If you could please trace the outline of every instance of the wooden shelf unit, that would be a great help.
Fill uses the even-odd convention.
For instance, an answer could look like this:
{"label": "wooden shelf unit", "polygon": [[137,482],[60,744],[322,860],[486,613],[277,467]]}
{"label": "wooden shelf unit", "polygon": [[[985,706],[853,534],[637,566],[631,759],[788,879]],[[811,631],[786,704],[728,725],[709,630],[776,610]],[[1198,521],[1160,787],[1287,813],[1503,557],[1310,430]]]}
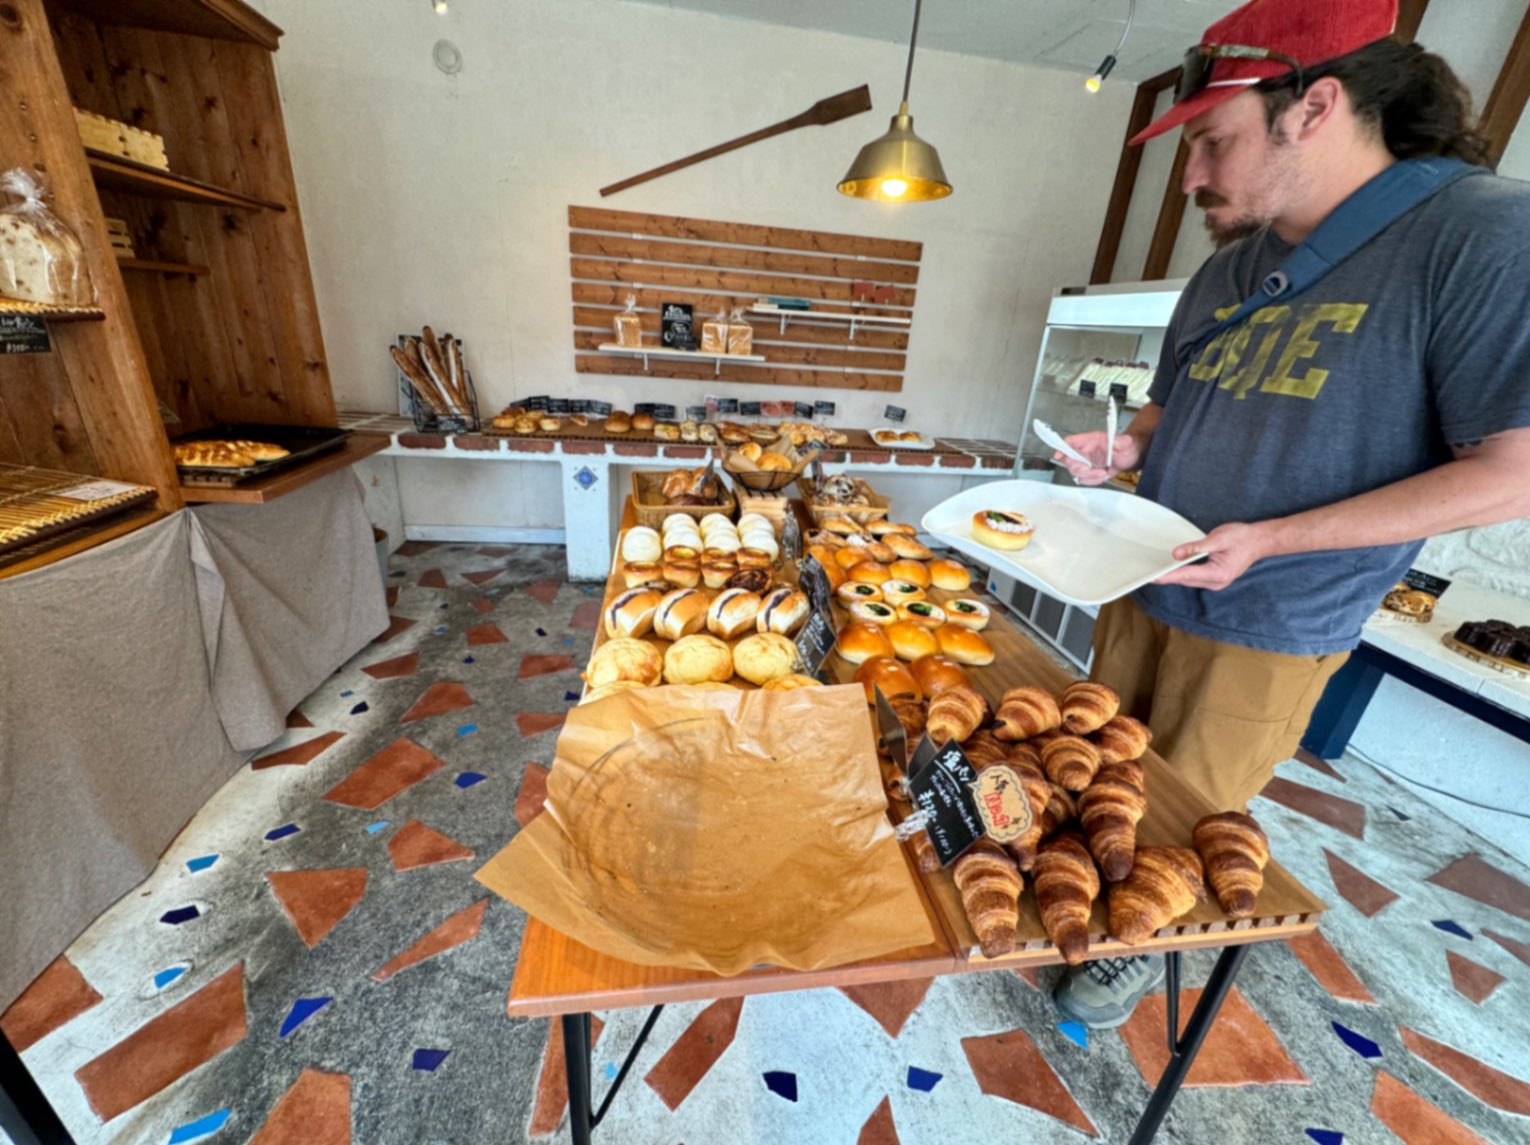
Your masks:
{"label": "wooden shelf unit", "polygon": [[279,471],[264,479],[247,481],[239,485],[225,487],[187,484],[180,486],[186,503],[223,503],[256,504],[274,500],[331,473],[356,463],[388,447],[392,443],[389,435],[356,433],[347,438],[343,445],[319,455],[304,463]]}
{"label": "wooden shelf unit", "polygon": [[[0,120],[0,168],[21,167],[47,172],[55,213],[78,236],[99,299],[89,321],[53,324],[53,353],[0,357],[0,459],[151,485],[159,496],[153,510],[133,517],[138,525],[186,505],[159,408],[174,412],[178,434],[225,422],[333,426],[337,421],[272,59],[281,31],[242,0],[10,0],[0,18],[6,37],[6,66],[0,70],[0,101],[14,112]],[[84,148],[73,116],[75,106],[163,135],[173,173]],[[142,257],[117,260],[104,218],[125,219]],[[275,482],[248,500],[268,500],[316,475],[303,466],[300,480]]]}

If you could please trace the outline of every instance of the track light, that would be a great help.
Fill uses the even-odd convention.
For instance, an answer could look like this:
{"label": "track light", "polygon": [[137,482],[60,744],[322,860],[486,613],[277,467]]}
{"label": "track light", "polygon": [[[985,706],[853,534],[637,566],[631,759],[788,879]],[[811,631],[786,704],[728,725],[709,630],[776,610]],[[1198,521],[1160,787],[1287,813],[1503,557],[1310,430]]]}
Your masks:
{"label": "track light", "polygon": [[1128,16],[1119,41],[1114,51],[1106,56],[1097,70],[1085,83],[1086,92],[1097,94],[1117,63],[1117,58],[1123,47],[1131,30],[1135,14],[1136,0],[1129,0]]}
{"label": "track light", "polygon": [[432,6],[435,13],[439,15],[445,15],[448,11],[448,0],[432,0]]}

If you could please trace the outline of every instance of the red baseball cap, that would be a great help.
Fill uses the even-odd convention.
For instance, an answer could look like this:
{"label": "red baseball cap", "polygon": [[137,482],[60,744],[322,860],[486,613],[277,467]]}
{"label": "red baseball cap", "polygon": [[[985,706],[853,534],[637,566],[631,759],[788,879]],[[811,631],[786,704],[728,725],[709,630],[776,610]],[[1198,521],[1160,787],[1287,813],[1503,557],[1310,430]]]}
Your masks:
{"label": "red baseball cap", "polygon": [[[1232,45],[1266,49],[1292,58],[1305,67],[1325,63],[1389,36],[1396,28],[1398,0],[1252,0],[1208,27],[1200,42],[1204,46]],[[1179,102],[1130,140],[1128,145],[1137,145],[1175,128],[1236,95],[1259,81],[1289,73],[1290,65],[1277,59],[1213,58],[1208,84]]]}

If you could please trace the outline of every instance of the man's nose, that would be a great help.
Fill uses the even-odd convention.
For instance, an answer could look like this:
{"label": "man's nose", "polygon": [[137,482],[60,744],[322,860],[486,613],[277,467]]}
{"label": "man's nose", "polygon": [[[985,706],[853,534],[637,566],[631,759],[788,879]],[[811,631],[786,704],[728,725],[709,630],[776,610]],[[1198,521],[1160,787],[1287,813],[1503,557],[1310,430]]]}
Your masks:
{"label": "man's nose", "polygon": [[1207,168],[1205,161],[1192,150],[1187,158],[1183,172],[1181,184],[1182,191],[1188,196],[1194,195],[1198,191],[1207,186],[1208,181]]}

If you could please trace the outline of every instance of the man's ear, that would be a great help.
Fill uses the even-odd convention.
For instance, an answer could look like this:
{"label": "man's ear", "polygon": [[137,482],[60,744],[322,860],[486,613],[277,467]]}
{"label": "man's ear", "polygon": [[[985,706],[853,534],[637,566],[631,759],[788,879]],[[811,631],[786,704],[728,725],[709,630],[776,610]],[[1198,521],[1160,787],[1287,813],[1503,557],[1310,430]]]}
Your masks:
{"label": "man's ear", "polygon": [[1296,138],[1310,137],[1323,129],[1343,106],[1347,106],[1347,96],[1341,83],[1333,77],[1323,77],[1313,81],[1292,110],[1297,113],[1298,118],[1294,126]]}

